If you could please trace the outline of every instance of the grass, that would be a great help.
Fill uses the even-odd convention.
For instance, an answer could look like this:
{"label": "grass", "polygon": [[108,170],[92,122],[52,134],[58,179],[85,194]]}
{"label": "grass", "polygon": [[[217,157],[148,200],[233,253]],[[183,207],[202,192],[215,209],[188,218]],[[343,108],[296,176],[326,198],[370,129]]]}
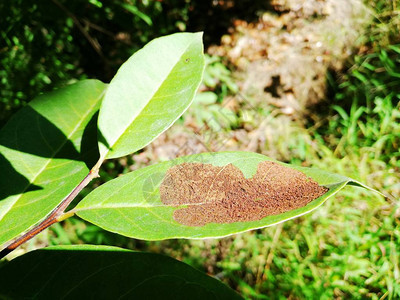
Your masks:
{"label": "grass", "polygon": [[345,148],[360,149],[369,147],[371,159],[383,160],[399,167],[400,145],[400,64],[400,45],[391,45],[384,49],[378,49],[378,53],[357,56],[353,65],[345,76],[342,83],[335,88],[334,104],[328,114],[332,116],[317,132],[322,132],[325,136],[327,143],[336,147],[335,154],[340,155],[347,152]]}

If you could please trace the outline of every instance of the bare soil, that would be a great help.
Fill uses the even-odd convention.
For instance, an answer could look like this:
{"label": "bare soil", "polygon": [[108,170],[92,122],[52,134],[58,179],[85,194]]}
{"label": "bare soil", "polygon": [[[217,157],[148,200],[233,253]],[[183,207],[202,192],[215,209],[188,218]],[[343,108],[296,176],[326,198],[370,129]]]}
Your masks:
{"label": "bare soil", "polygon": [[326,75],[329,70],[340,71],[343,67],[343,63],[363,42],[361,38],[371,16],[362,0],[349,1],[345,0],[271,0],[271,11],[265,12],[256,22],[248,22],[244,20],[236,20],[229,33],[222,37],[220,45],[208,48],[208,53],[224,57],[237,69],[236,76],[242,82],[241,91],[248,95],[281,108],[283,112],[289,115],[303,115],[309,107],[316,105],[326,98]]}

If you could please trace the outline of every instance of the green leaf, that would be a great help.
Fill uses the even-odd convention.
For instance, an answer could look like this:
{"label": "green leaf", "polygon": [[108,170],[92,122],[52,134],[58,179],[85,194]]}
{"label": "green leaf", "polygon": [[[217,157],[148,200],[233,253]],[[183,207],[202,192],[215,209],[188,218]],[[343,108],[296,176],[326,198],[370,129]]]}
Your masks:
{"label": "green leaf", "polygon": [[[127,174],[110,181],[96,189],[80,202],[74,210],[78,216],[107,230],[131,237],[148,240],[156,240],[172,238],[200,238],[221,237],[249,230],[273,225],[305,214],[315,209],[348,184],[366,187],[347,177],[319,170],[277,163],[261,163],[273,161],[269,158],[259,154],[247,152],[222,152],[220,153],[207,153],[184,157],[150,166]],[[257,206],[262,199],[262,195],[255,198],[252,196],[257,189],[264,193],[268,192],[272,202],[264,203],[261,209]],[[293,209],[269,215],[263,215],[265,209],[279,210],[291,206]],[[176,177],[192,170],[182,163],[189,163],[189,167],[198,164],[191,177]],[[319,191],[321,196],[311,200],[314,190]],[[268,170],[258,172],[259,164],[264,167],[268,164]],[[160,196],[160,184],[164,187],[164,200]],[[306,206],[297,206],[300,201],[311,201]],[[232,202],[238,195],[242,197],[239,202]],[[208,167],[204,171],[199,167]],[[261,178],[258,182],[255,174]],[[172,170],[177,173],[166,173]],[[307,176],[316,182],[311,182]],[[214,205],[217,200],[221,203]],[[264,183],[270,186],[263,187]],[[321,193],[321,188],[326,194]]]}
{"label": "green leaf", "polygon": [[52,247],[42,250],[34,251],[13,260],[0,267],[0,279],[1,285],[0,298],[11,299],[241,299],[240,296],[220,282],[183,263],[168,257],[156,254],[135,252],[112,247],[83,245],[79,246]]}
{"label": "green leaf", "polygon": [[108,88],[101,106],[98,124],[100,133],[99,144],[101,158],[117,158],[135,152],[148,144],[175,122],[189,106],[201,81],[204,65],[204,61],[202,41],[202,33],[180,33],[156,39],[134,54],[128,61],[123,64],[111,82]]}
{"label": "green leaf", "polygon": [[126,3],[119,3],[123,8],[131,13],[136,16],[143,20],[147,25],[152,26],[153,24],[151,17],[140,11],[135,5],[131,5]]}
{"label": "green leaf", "polygon": [[0,132],[0,245],[14,238],[44,218],[76,186],[89,171],[87,164],[95,162],[98,158],[96,130],[96,119],[102,96],[106,85],[96,80],[87,80],[69,86],[37,97],[15,115],[4,127]]}
{"label": "green leaf", "polygon": [[209,105],[217,103],[218,97],[214,92],[203,92],[196,95],[195,100],[193,105],[195,105],[199,107],[200,109],[201,105]]}

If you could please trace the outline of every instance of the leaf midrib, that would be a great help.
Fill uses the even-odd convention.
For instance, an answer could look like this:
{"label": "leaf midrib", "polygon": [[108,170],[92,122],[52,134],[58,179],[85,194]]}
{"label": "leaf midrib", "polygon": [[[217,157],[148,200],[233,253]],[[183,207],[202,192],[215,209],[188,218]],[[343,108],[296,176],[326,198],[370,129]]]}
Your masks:
{"label": "leaf midrib", "polygon": [[[178,209],[180,208],[194,206],[199,206],[208,204],[219,203],[217,202],[202,202],[200,203],[185,203],[177,205],[165,204],[159,204],[157,203],[153,205],[148,203],[142,204],[139,203],[135,205],[129,205],[125,204],[119,205],[92,206],[74,209],[69,212],[73,213],[78,213],[84,211],[107,209],[118,209],[123,208],[121,209],[140,208],[146,208],[169,207],[173,207]],[[349,179],[348,180],[341,182],[336,183],[336,188],[332,190],[330,194],[326,196],[328,198],[332,196],[342,189],[346,185],[350,182],[353,182],[353,180]],[[324,197],[329,191],[327,193],[311,201],[310,203],[321,197]]]}
{"label": "leaf midrib", "polygon": [[[105,159],[112,149],[119,141],[127,130],[133,123],[141,113],[142,113],[152,100],[166,80],[162,80],[157,88],[151,96],[148,101],[133,118],[124,129],[123,129],[121,134],[119,134],[119,137],[115,140],[113,144],[108,146],[107,150],[103,156],[104,156]],[[164,78],[168,78],[172,71],[174,69],[181,59],[181,58],[187,50],[193,43],[194,39],[192,39],[192,40],[186,47],[182,53],[176,61],[168,72],[166,77]]]}

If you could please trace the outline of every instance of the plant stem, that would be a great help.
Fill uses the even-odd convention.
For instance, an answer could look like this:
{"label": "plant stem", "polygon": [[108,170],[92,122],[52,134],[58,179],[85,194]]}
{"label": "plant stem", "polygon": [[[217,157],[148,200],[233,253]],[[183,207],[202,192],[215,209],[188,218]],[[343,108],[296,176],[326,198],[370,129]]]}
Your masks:
{"label": "plant stem", "polygon": [[74,214],[67,215],[63,215],[65,211],[69,205],[82,190],[85,187],[89,184],[92,179],[99,177],[98,172],[103,159],[100,159],[92,169],[85,177],[71,192],[68,196],[64,198],[61,202],[43,221],[21,236],[16,239],[9,245],[4,249],[0,251],[0,259],[1,259],[21,245],[31,239],[42,231],[47,228],[53,224],[72,216]]}

